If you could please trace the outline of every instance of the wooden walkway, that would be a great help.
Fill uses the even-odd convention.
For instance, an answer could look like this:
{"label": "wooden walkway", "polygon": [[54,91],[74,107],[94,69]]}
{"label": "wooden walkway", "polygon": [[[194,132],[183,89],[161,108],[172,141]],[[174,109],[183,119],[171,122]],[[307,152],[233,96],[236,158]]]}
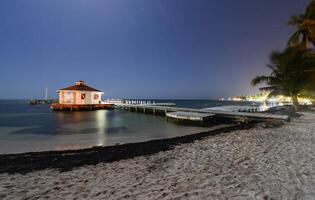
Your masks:
{"label": "wooden walkway", "polygon": [[94,104],[88,105],[82,104],[84,105],[72,104],[65,104],[53,103],[50,107],[51,110],[54,111],[76,111],[93,110],[110,109],[114,109],[114,104]]}
{"label": "wooden walkway", "polygon": [[29,105],[45,104],[53,104],[54,102],[58,102],[58,100],[52,99],[47,100],[39,99],[33,99],[29,101]]}
{"label": "wooden walkway", "polygon": [[268,121],[290,121],[290,117],[287,115],[279,115],[267,113],[259,113],[237,112],[226,111],[216,110],[206,110],[200,109],[186,108],[174,107],[164,106],[142,105],[120,104],[122,105],[116,105],[116,108],[126,110],[138,112],[150,113],[154,114],[159,113],[166,115],[166,113],[173,112],[192,112],[197,113],[214,114],[221,117],[226,118],[238,119],[247,120]]}
{"label": "wooden walkway", "polygon": [[167,122],[169,119],[176,122],[177,123],[191,123],[197,124],[201,126],[208,124],[212,122],[212,123],[216,121],[215,114],[206,113],[190,112],[183,112],[181,111],[177,112],[170,112],[166,113]]}
{"label": "wooden walkway", "polygon": [[170,118],[186,120],[197,121],[202,121],[208,118],[215,116],[215,114],[198,113],[196,112],[170,112],[166,113],[166,116]]}
{"label": "wooden walkway", "polygon": [[177,105],[174,103],[152,103],[146,104],[148,103],[144,104],[128,104],[123,103],[119,104],[115,104],[116,107],[121,107],[119,108],[126,107],[132,106],[130,107],[139,106],[157,106],[170,107],[174,107]]}

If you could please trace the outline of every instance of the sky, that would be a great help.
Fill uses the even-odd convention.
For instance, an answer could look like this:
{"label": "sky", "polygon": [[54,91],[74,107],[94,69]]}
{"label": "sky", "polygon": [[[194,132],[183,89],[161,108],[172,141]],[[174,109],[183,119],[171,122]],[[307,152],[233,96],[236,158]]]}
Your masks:
{"label": "sky", "polygon": [[309,0],[148,0],[29,0],[0,0],[0,99],[20,99],[43,98],[47,86],[51,98],[57,97],[56,90],[71,85],[77,80],[84,80],[91,86],[104,91],[104,98],[134,98],[183,99],[213,99],[254,93],[258,90],[250,85],[251,79],[259,74],[269,74],[266,64],[271,50],[280,50],[285,47],[287,40],[294,29],[285,25],[292,14],[303,12]]}

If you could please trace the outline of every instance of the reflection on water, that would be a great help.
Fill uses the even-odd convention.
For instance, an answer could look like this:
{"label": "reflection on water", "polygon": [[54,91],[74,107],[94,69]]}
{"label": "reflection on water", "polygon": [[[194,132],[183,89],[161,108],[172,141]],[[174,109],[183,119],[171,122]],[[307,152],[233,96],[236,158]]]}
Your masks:
{"label": "reflection on water", "polygon": [[97,141],[96,145],[98,146],[102,146],[106,144],[106,135],[105,131],[107,122],[106,114],[109,112],[106,110],[99,110],[95,112],[94,112],[96,116],[96,120],[98,131],[96,132],[97,136]]}
{"label": "reflection on water", "polygon": [[[182,126],[167,122],[164,117],[122,111],[110,110],[102,110],[86,112],[50,112],[48,105],[43,105],[29,106],[26,101],[6,101],[0,100],[0,153],[13,153],[33,151],[53,150],[74,149],[85,148],[95,146],[112,145],[118,143],[125,143],[142,141],[177,136],[205,131],[208,129],[203,127]],[[230,105],[226,102],[202,100],[188,100],[186,101],[173,101],[180,107],[188,107],[199,108],[224,105]],[[247,104],[241,103],[241,105],[249,105]],[[238,105],[233,102],[232,105]]]}
{"label": "reflection on water", "polygon": [[119,143],[125,143],[142,141],[161,138],[170,137],[204,131],[207,128],[191,127],[184,127],[171,123],[166,122],[164,117],[121,111],[109,110],[102,110],[86,112],[51,112],[47,105],[28,106],[26,102],[19,101],[6,107],[6,101],[0,101],[0,153],[14,153],[34,151],[53,150],[76,149],[85,148],[95,146],[113,145]]}

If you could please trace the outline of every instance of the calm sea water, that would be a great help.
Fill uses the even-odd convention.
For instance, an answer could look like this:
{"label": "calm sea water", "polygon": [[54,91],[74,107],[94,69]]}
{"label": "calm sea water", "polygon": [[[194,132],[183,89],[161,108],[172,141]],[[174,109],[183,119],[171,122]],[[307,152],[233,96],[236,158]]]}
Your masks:
{"label": "calm sea water", "polygon": [[[33,151],[54,150],[77,149],[103,145],[109,145],[150,140],[154,139],[178,136],[205,131],[209,128],[204,127],[182,126],[166,121],[165,117],[142,114],[116,110],[103,110],[83,112],[51,112],[48,105],[38,105],[32,106],[28,105],[28,101],[18,100],[0,100],[0,154],[27,152]],[[204,100],[156,100],[156,102],[174,102],[178,107],[201,108],[225,105],[239,105],[239,103]],[[246,105],[247,103],[240,103]]]}

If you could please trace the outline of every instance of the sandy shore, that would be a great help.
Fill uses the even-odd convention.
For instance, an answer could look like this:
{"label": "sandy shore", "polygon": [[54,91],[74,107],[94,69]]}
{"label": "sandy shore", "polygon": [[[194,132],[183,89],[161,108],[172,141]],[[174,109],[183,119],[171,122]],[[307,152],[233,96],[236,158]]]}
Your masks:
{"label": "sandy shore", "polygon": [[240,130],[208,137],[193,143],[178,145],[175,149],[157,153],[149,156],[141,156],[131,159],[127,159],[114,162],[80,167],[64,173],[50,169],[24,174],[0,174],[0,199],[131,199],[315,199],[315,113],[303,113],[302,117],[293,119],[293,121],[277,128],[267,128],[259,127],[247,130]]}

